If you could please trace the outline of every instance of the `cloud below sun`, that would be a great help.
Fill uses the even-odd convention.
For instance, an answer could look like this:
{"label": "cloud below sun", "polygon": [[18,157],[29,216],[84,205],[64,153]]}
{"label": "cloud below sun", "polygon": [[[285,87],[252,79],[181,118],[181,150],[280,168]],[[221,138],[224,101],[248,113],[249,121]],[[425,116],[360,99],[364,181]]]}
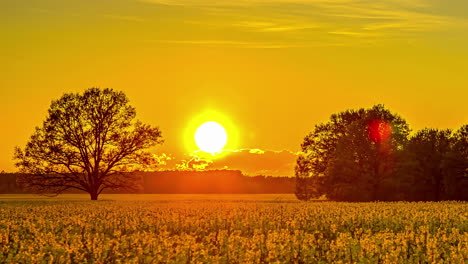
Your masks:
{"label": "cloud below sun", "polygon": [[160,164],[157,169],[160,170],[215,170],[220,169],[241,170],[244,175],[254,176],[258,175],[271,176],[294,176],[294,168],[297,156],[296,153],[286,150],[278,151],[255,149],[241,149],[237,150],[225,150],[216,156],[210,157],[197,152],[181,157],[176,157],[164,153],[159,155]]}

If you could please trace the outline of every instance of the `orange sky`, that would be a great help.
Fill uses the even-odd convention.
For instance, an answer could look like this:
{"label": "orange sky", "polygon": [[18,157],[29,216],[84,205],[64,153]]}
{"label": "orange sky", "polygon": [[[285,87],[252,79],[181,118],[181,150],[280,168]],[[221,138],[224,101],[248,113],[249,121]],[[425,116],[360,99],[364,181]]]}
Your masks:
{"label": "orange sky", "polygon": [[66,92],[79,92],[90,87],[111,87],[125,92],[137,110],[138,119],[161,127],[166,142],[154,151],[172,158],[165,167],[172,167],[192,158],[184,142],[184,134],[192,119],[205,111],[216,111],[229,119],[239,133],[237,148],[207,167],[240,169],[250,174],[292,175],[295,157],[304,136],[319,122],[326,121],[331,113],[350,108],[369,107],[379,102],[405,117],[413,129],[428,127],[455,129],[468,122],[468,33],[468,2],[464,0],[391,0],[371,1],[343,0],[253,0],[225,1],[203,0],[105,0],[89,1],[26,0],[22,1],[1,1],[0,7],[1,89],[0,170],[14,171],[12,157],[14,147],[24,145],[33,131],[45,118],[50,102]]}

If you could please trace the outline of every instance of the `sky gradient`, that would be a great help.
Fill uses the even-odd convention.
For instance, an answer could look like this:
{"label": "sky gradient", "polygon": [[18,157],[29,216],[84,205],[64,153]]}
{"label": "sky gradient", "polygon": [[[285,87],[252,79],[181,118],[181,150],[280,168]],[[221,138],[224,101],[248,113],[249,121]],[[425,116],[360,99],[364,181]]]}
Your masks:
{"label": "sky gradient", "polygon": [[209,164],[208,168],[225,168],[240,169],[248,174],[293,175],[295,157],[303,138],[316,124],[327,120],[330,114],[350,108],[369,107],[379,102],[403,116],[414,130],[427,127],[456,129],[468,121],[468,0],[384,0],[380,1],[334,0],[239,0],[235,1],[193,0],[69,0],[20,0],[0,2],[0,53],[3,61],[1,65],[0,144],[0,170],[15,171],[12,159],[14,146],[24,146],[35,127],[41,125],[51,101],[68,92],[81,92],[90,87],[109,87],[125,92],[137,110],[137,117],[144,122],[161,127],[165,143],[153,151],[167,161],[161,168],[182,167],[196,155],[184,143],[186,131],[194,118],[208,111],[215,112],[229,120],[238,135],[236,148]]}

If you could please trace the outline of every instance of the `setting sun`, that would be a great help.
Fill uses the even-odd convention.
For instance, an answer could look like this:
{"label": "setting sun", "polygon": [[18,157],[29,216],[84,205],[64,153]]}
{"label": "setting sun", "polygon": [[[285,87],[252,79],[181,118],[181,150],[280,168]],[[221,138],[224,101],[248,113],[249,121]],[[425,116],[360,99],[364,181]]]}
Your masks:
{"label": "setting sun", "polygon": [[468,77],[468,0],[120,0],[114,1],[0,0],[0,73],[0,125],[0,263],[12,263],[234,263],[468,263]]}
{"label": "setting sun", "polygon": [[192,155],[210,160],[223,158],[231,152],[224,150],[234,150],[238,149],[240,140],[239,127],[241,124],[232,119],[228,113],[219,110],[211,109],[205,109],[190,118],[183,133],[183,137],[186,149]]}
{"label": "setting sun", "polygon": [[227,142],[227,133],[223,126],[216,122],[212,121],[208,121],[199,126],[195,133],[194,137],[196,145],[203,151],[209,153],[213,154],[223,149]]}

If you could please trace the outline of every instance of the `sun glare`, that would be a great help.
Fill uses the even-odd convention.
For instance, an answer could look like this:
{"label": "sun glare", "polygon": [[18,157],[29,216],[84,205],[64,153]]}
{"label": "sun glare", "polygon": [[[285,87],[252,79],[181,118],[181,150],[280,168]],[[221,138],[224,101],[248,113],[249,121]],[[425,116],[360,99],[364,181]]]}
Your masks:
{"label": "sun glare", "polygon": [[239,149],[239,131],[235,122],[226,115],[217,110],[207,109],[191,117],[183,134],[185,146],[187,151],[199,157],[203,157],[210,160],[222,158],[226,155],[229,155],[229,151],[223,151],[227,150]]}
{"label": "sun glare", "polygon": [[226,131],[224,127],[218,123],[213,121],[208,121],[199,126],[194,135],[196,145],[203,151],[209,153],[214,154],[221,151],[227,143],[228,136]]}

